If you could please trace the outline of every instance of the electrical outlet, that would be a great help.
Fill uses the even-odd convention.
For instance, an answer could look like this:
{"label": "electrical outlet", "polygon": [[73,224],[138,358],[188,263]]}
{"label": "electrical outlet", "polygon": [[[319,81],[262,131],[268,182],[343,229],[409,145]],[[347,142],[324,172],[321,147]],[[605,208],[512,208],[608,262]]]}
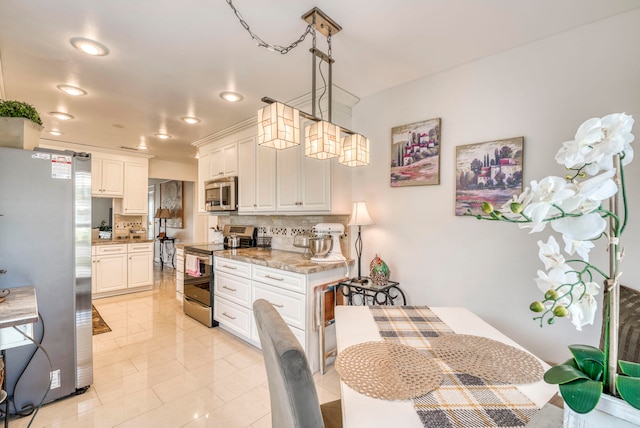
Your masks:
{"label": "electrical outlet", "polygon": [[51,381],[51,389],[59,388],[61,386],[60,383],[60,371],[59,369],[50,373]]}

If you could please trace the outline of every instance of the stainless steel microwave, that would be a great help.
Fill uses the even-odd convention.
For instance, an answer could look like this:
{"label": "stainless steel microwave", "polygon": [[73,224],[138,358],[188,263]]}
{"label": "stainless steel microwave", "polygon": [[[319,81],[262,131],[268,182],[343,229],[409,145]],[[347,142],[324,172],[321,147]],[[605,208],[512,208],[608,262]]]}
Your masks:
{"label": "stainless steel microwave", "polygon": [[205,182],[205,207],[206,211],[237,211],[237,184],[238,178],[234,176],[215,179]]}

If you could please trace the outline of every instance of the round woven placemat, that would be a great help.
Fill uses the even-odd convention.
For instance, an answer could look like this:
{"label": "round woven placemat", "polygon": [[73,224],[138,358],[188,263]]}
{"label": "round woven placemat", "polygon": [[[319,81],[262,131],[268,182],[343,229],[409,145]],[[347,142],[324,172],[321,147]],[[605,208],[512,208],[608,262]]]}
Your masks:
{"label": "round woven placemat", "polygon": [[542,379],[544,371],[542,366],[537,359],[527,352],[491,339],[471,335],[451,334],[429,339],[433,354],[441,359],[455,371],[462,372],[493,382],[501,382],[515,384],[533,383]]}
{"label": "round woven placemat", "polygon": [[431,391],[439,386],[443,379],[443,373],[438,364],[429,356],[409,346],[390,342],[366,342],[349,347],[338,354],[334,366],[344,382],[353,389],[368,396],[388,400],[404,400],[421,396]]}

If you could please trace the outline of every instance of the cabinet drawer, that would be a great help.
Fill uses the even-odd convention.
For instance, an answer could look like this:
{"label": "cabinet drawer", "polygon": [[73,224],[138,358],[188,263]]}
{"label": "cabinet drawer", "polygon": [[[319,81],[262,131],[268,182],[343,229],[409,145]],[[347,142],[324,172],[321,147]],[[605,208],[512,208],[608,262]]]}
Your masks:
{"label": "cabinet drawer", "polygon": [[248,308],[251,302],[251,280],[247,278],[243,278],[221,272],[217,272],[214,277],[214,283],[215,297],[220,296],[240,305]]}
{"label": "cabinet drawer", "polygon": [[251,333],[250,328],[252,320],[252,313],[249,309],[245,308],[221,298],[216,298],[214,301],[214,319],[222,325],[248,339]]}
{"label": "cabinet drawer", "polygon": [[128,244],[128,252],[130,253],[147,252],[153,252],[153,242],[150,242],[146,243],[140,243]]}
{"label": "cabinet drawer", "polygon": [[252,279],[267,284],[304,294],[306,293],[306,276],[278,269],[275,269],[257,265],[253,265],[253,270]]}
{"label": "cabinet drawer", "polygon": [[176,282],[184,283],[185,275],[183,271],[176,271]]}
{"label": "cabinet drawer", "polygon": [[260,299],[264,299],[270,302],[278,311],[288,325],[302,329],[305,329],[305,297],[304,295],[261,284],[254,281],[253,284],[254,292],[253,301]]}
{"label": "cabinet drawer", "polygon": [[126,243],[121,245],[102,245],[96,246],[96,255],[122,254],[126,254],[127,250]]}
{"label": "cabinet drawer", "polygon": [[178,254],[176,257],[176,271],[182,273],[184,273],[184,256]]}
{"label": "cabinet drawer", "polygon": [[215,270],[247,278],[250,278],[251,272],[251,264],[234,260],[214,257],[214,266]]}

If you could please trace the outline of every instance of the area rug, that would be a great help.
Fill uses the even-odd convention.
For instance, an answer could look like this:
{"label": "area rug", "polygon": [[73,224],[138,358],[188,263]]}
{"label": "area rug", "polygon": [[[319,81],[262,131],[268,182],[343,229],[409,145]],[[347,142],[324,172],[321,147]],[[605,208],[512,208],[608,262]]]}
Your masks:
{"label": "area rug", "polygon": [[103,319],[102,317],[93,304],[92,307],[92,325],[93,335],[109,332],[112,330]]}

